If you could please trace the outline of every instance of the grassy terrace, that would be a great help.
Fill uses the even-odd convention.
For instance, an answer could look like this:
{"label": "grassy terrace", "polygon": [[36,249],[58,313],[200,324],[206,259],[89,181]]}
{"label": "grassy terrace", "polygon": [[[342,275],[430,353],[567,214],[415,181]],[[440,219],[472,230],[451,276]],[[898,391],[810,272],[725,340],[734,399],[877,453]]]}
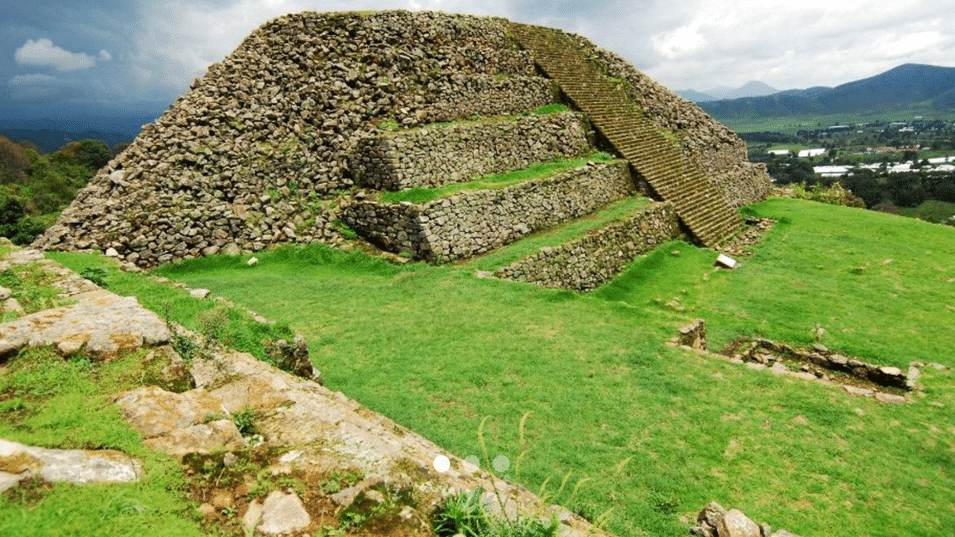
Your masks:
{"label": "grassy terrace", "polygon": [[629,197],[610,204],[596,212],[573,221],[538,232],[505,247],[476,258],[462,262],[478,270],[491,271],[536,253],[543,247],[555,247],[585,235],[588,231],[600,228],[615,220],[625,219],[649,205],[650,199],[639,197]]}
{"label": "grassy terrace", "polygon": [[[681,325],[698,316],[706,320],[712,347],[719,347],[744,334],[798,343],[810,343],[821,327],[825,346],[878,363],[904,366],[915,359],[955,366],[955,230],[899,217],[796,200],[770,200],[746,210],[780,220],[755,255],[734,272],[713,270],[714,252],[675,242],[634,263],[629,271],[609,285],[587,296],[472,276],[473,264],[432,267],[419,264],[396,266],[356,253],[341,253],[319,246],[288,248],[261,254],[255,268],[236,258],[203,259],[161,269],[161,273],[237,301],[304,334],[328,385],[418,431],[459,456],[482,455],[476,432],[483,417],[490,458],[505,455],[513,462],[507,475],[591,518],[603,518],[618,535],[685,536],[679,517],[714,499],[745,511],[751,518],[804,535],[847,537],[912,535],[950,537],[955,523],[955,389],[955,373],[924,370],[925,395],[906,405],[888,405],[844,394],[841,390],[755,371],[665,345]],[[521,451],[518,425],[527,412],[527,448],[519,475],[512,475]],[[56,258],[78,270],[90,264],[90,256],[59,254]]]}
{"label": "grassy terrace", "polygon": [[451,184],[435,188],[416,187],[398,192],[382,192],[379,200],[386,203],[395,203],[405,201],[415,203],[423,203],[451,196],[461,192],[478,190],[501,189],[531,180],[549,177],[565,171],[583,166],[590,162],[611,162],[615,159],[608,154],[603,152],[577,159],[559,160],[530,166],[525,169],[482,177],[471,181]]}

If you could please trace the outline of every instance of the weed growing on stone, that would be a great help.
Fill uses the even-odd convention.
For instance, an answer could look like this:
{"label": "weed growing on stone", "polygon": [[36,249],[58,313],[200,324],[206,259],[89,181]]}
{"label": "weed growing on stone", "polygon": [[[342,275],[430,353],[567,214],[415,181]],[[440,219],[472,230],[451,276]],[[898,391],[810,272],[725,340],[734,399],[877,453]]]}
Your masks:
{"label": "weed growing on stone", "polygon": [[521,517],[510,519],[491,515],[482,499],[483,490],[479,488],[471,492],[464,492],[448,497],[438,508],[433,518],[433,527],[437,537],[451,537],[457,535],[468,537],[552,537],[556,534],[560,522],[554,519],[547,523],[538,520]]}
{"label": "weed growing on stone", "polygon": [[255,410],[248,406],[232,414],[231,418],[239,432],[244,437],[249,437],[260,433],[256,424],[257,414]]}

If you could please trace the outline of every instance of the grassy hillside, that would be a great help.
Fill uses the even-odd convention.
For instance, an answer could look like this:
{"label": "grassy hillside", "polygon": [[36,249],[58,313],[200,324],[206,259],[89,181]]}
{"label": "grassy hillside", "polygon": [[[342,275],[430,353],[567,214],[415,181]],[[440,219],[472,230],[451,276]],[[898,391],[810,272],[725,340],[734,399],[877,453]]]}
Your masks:
{"label": "grassy hillside", "polygon": [[[771,200],[747,210],[780,221],[754,256],[733,272],[713,270],[714,252],[674,242],[635,262],[629,271],[606,287],[588,296],[472,276],[478,265],[398,266],[317,246],[284,249],[262,255],[254,268],[235,258],[210,258],[162,269],[161,273],[242,303],[305,334],[314,360],[330,386],[436,441],[459,456],[483,455],[476,430],[485,416],[489,458],[505,455],[512,462],[506,474],[592,518],[603,517],[619,535],[685,536],[679,517],[713,500],[742,509],[753,518],[807,536],[946,536],[955,525],[955,416],[955,373],[926,370],[924,396],[907,405],[887,405],[846,395],[842,390],[760,372],[665,345],[681,326],[697,316],[706,319],[713,348],[742,335],[758,335],[796,343],[810,343],[821,326],[826,346],[879,363],[903,366],[916,359],[955,365],[955,230],[910,219],[795,200]],[[55,254],[57,259],[79,269],[95,261],[81,254]],[[520,421],[528,412],[525,456],[521,457]]]}

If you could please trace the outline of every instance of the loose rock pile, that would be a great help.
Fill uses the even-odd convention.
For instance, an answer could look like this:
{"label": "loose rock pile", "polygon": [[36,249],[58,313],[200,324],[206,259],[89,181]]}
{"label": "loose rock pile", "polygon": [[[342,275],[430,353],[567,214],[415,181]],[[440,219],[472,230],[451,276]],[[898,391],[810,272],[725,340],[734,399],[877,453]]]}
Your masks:
{"label": "loose rock pile", "polygon": [[692,535],[704,537],[799,537],[783,529],[773,532],[771,527],[767,524],[757,524],[750,519],[742,512],[736,509],[727,510],[715,501],[709,503],[699,514],[697,518],[697,525],[689,530]]}
{"label": "loose rock pile", "polygon": [[846,373],[859,379],[868,381],[877,385],[908,390],[914,388],[914,383],[910,383],[906,375],[900,368],[869,363],[834,352],[819,343],[815,344],[809,349],[801,349],[764,339],[758,339],[736,350],[733,356],[748,361],[753,361],[771,367],[782,358],[789,358],[805,364],[814,364],[826,370]]}

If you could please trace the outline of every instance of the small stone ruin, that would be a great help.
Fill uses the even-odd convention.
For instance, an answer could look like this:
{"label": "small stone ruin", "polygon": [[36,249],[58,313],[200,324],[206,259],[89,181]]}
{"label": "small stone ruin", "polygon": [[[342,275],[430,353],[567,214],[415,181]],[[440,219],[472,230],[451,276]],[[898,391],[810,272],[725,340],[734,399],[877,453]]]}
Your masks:
{"label": "small stone ruin", "polygon": [[767,524],[757,524],[750,519],[741,511],[737,509],[726,510],[719,503],[712,501],[703,508],[697,517],[697,524],[690,529],[690,535],[705,537],[800,537],[788,531],[783,529],[773,532],[771,526]]}

